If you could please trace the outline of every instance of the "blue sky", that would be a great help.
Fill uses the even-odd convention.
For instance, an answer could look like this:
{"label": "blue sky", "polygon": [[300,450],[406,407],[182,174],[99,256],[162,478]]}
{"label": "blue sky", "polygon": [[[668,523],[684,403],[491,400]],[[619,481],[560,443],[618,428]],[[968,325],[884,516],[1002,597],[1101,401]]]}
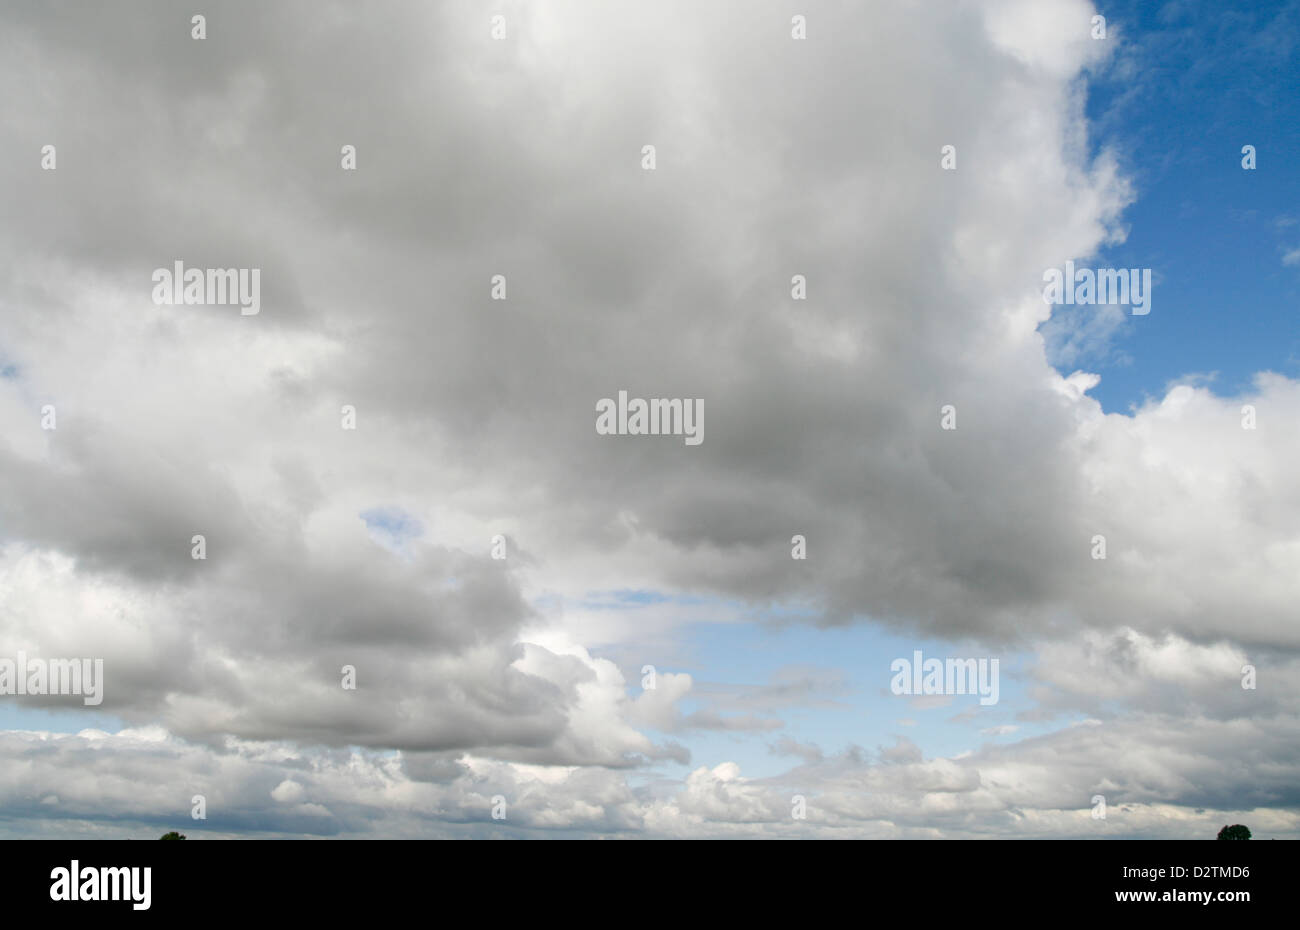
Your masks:
{"label": "blue sky", "polygon": [[[694,661],[660,671],[689,672],[695,681],[691,696],[681,705],[686,713],[701,709],[725,695],[743,704],[745,698],[761,697],[765,689],[813,682],[804,701],[785,699],[769,715],[785,724],[781,729],[725,732],[696,730],[662,737],[679,741],[692,751],[692,767],[704,760],[728,759],[755,777],[773,776],[798,763],[798,758],[773,754],[770,748],[784,736],[819,747],[827,756],[856,748],[873,758],[879,750],[893,747],[900,736],[917,744],[926,758],[954,755],[1007,737],[978,731],[1007,724],[1018,726],[1014,739],[1061,726],[1062,720],[1030,725],[1017,720],[1015,714],[1030,707],[1017,673],[1024,658],[1000,649],[1000,697],[997,705],[981,706],[977,695],[951,696],[935,702],[889,693],[890,663],[898,657],[910,659],[918,648],[926,659],[986,655],[973,645],[893,635],[868,626],[813,630],[795,624],[776,630],[757,624],[698,625],[681,632],[691,642]],[[634,668],[624,669],[630,681],[640,680]],[[723,711],[724,717],[742,714],[742,709]],[[879,682],[879,687],[865,687],[867,681]]]}
{"label": "blue sky", "polygon": [[[1300,261],[1284,266],[1283,256],[1300,248],[1300,75],[1293,50],[1300,34],[1300,6],[1293,2],[1175,2],[1164,3],[1122,2],[1098,6],[1125,43],[1124,51],[1090,82],[1087,110],[1094,150],[1109,147],[1117,153],[1124,173],[1133,181],[1136,200],[1125,212],[1126,242],[1106,249],[1094,262],[1099,267],[1152,268],[1156,279],[1152,313],[1127,317],[1109,350],[1057,366],[1065,375],[1080,367],[1101,375],[1101,383],[1090,392],[1108,412],[1127,412],[1130,406],[1161,395],[1169,382],[1187,375],[1218,375],[1208,386],[1228,397],[1247,387],[1256,371],[1271,370],[1293,377],[1300,373]],[[1255,145],[1258,168],[1243,171],[1241,148]],[[1065,315],[1095,312],[1096,308],[1060,308]]]}

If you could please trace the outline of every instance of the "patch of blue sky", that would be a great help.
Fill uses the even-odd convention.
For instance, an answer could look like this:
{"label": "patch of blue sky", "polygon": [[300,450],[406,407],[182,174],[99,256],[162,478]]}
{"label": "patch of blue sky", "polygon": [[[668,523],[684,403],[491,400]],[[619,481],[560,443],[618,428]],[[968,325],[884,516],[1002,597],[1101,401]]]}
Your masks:
{"label": "patch of blue sky", "polygon": [[706,597],[670,595],[648,590],[630,589],[618,589],[616,590],[591,592],[572,606],[587,610],[613,610],[670,603],[687,606],[701,606],[714,600]]}
{"label": "patch of blue sky", "polygon": [[89,708],[83,710],[75,708],[36,708],[19,705],[11,699],[0,699],[0,730],[45,731],[57,733],[76,733],[86,729],[94,729],[115,734],[125,727],[123,723],[117,716]]}
{"label": "patch of blue sky", "polygon": [[[684,715],[706,710],[723,717],[779,720],[781,728],[732,730],[691,729],[674,733],[652,733],[657,742],[676,741],[692,751],[688,766],[666,763],[656,767],[660,773],[679,776],[696,767],[736,761],[747,776],[773,776],[801,763],[797,756],[773,754],[772,749],[783,737],[803,745],[815,745],[828,757],[858,747],[868,760],[895,746],[900,737],[917,745],[926,759],[977,750],[987,742],[1004,743],[1057,730],[1081,717],[1075,715],[1027,722],[1018,715],[1035,709],[1023,676],[1033,657],[1027,652],[982,649],[970,644],[900,635],[869,624],[823,629],[796,623],[777,628],[764,624],[695,624],[677,631],[689,645],[690,662],[678,667],[658,666],[657,673],[688,672],[693,676],[693,691],[679,703]],[[894,695],[890,689],[894,659],[913,661],[917,649],[926,658],[998,658],[998,703],[982,706],[978,694],[931,696]],[[633,697],[640,692],[640,669],[625,668]]]}
{"label": "patch of blue sky", "polygon": [[[1155,4],[1134,0],[1116,0],[1101,6],[1119,54],[1089,81],[1087,110],[1093,151],[1113,150],[1137,198],[1124,212],[1125,242],[1103,248],[1086,267],[1153,269],[1151,313],[1138,317],[1125,312],[1109,340],[1080,345],[1065,338],[1102,309],[1094,306],[1053,307],[1053,320],[1041,327],[1053,347],[1052,362],[1064,375],[1081,368],[1101,375],[1101,383],[1089,392],[1109,412],[1126,413],[1187,376],[1212,376],[1199,382],[1220,396],[1235,396],[1250,388],[1254,374],[1264,370],[1300,377],[1300,41],[1300,2],[1184,0]],[[1255,147],[1256,169],[1244,170],[1242,148]]]}
{"label": "patch of blue sky", "polygon": [[407,544],[423,535],[423,527],[413,515],[399,508],[393,507],[379,507],[363,511],[359,515],[366,525],[372,540],[395,554],[403,556],[408,555]]}

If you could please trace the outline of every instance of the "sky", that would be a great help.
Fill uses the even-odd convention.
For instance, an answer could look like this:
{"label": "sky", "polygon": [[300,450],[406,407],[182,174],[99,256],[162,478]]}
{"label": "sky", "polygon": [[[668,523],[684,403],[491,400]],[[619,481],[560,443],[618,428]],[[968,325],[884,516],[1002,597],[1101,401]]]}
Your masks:
{"label": "sky", "polygon": [[[1300,2],[1092,4],[1084,0],[630,3],[210,2],[200,28],[172,3],[4,4],[0,23],[0,638],[0,837],[381,838],[1212,838],[1224,823],[1247,823],[1256,837],[1300,838],[1300,483],[1300,345],[1293,319],[1300,287]],[[1045,302],[1045,273],[1065,266],[1150,272],[1150,311]],[[596,404],[619,395],[700,402],[703,440],[601,432]],[[158,301],[154,275],[183,267],[258,269],[260,306]],[[19,657],[102,659],[103,695],[3,693],[3,661]],[[895,663],[922,657],[998,663],[996,702],[972,693],[899,694]]]}
{"label": "sky", "polygon": [[[1171,311],[1127,318],[1110,340],[1083,354],[1067,352],[1052,356],[1059,369],[1081,364],[1102,377],[1091,393],[1107,412],[1129,412],[1149,399],[1161,397],[1171,383],[1201,376],[1217,395],[1232,397],[1249,390],[1256,372],[1269,371],[1295,378],[1300,364],[1300,345],[1289,323],[1300,300],[1296,272],[1300,243],[1300,176],[1293,153],[1300,149],[1300,83],[1295,52],[1300,26],[1294,3],[1206,4],[1170,2],[1110,4],[1103,9],[1122,32],[1124,46],[1111,67],[1090,82],[1087,110],[1096,150],[1107,147],[1118,156],[1138,195],[1124,213],[1125,240],[1099,251],[1105,265],[1152,268],[1157,275],[1161,305]],[[1240,170],[1244,144],[1257,148],[1257,169]]]}

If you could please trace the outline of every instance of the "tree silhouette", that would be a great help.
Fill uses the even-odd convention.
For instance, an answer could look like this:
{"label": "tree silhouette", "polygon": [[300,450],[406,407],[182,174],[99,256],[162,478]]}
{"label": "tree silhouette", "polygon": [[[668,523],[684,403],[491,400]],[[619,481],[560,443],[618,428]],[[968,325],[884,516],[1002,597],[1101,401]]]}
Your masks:
{"label": "tree silhouette", "polygon": [[1217,839],[1222,840],[1247,840],[1251,839],[1251,832],[1245,825],[1237,824],[1230,826],[1226,825],[1218,832]]}
{"label": "tree silhouette", "polygon": [[170,831],[159,838],[162,840],[185,840],[186,836],[175,831]]}

